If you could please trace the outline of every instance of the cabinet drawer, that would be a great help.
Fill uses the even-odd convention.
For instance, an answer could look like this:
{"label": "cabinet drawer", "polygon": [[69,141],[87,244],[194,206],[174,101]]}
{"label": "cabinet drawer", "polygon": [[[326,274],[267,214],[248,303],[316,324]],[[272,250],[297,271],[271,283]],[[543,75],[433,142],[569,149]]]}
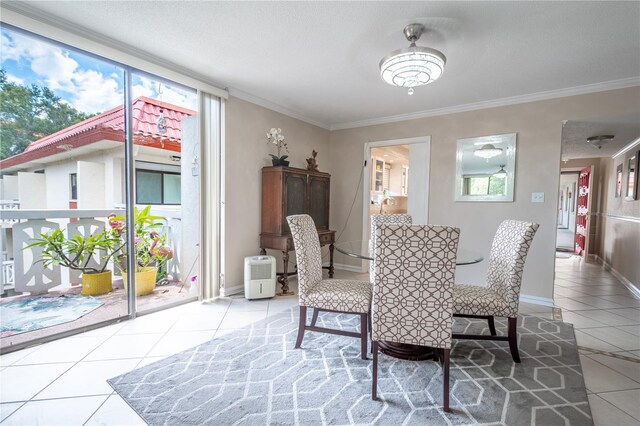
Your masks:
{"label": "cabinet drawer", "polygon": [[323,234],[319,236],[320,244],[322,245],[329,244],[333,241],[333,237],[332,234]]}

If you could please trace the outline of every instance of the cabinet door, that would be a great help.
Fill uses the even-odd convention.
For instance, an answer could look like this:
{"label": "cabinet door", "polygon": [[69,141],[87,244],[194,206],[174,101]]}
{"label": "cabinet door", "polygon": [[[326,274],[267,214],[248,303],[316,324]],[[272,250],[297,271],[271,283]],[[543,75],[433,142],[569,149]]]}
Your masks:
{"label": "cabinet door", "polygon": [[316,229],[329,230],[329,209],[330,187],[330,180],[324,177],[310,176],[309,179],[309,213],[316,225]]}
{"label": "cabinet door", "polygon": [[306,203],[307,175],[296,174],[292,173],[286,173],[284,179],[284,206],[283,228],[286,234],[291,232],[287,222],[286,216],[298,214],[304,214],[307,212]]}

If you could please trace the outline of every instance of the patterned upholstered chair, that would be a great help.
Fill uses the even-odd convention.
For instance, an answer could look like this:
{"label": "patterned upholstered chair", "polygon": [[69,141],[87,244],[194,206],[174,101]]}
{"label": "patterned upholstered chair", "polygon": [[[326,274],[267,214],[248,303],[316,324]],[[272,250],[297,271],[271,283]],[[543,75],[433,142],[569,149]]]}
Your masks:
{"label": "patterned upholstered chair", "polygon": [[[356,337],[361,338],[361,347],[362,359],[366,359],[367,347],[367,327],[369,318],[371,302],[371,283],[364,281],[333,279],[322,280],[322,263],[320,246],[315,224],[309,215],[293,215],[287,217],[293,240],[297,263],[297,269],[300,313],[299,328],[295,348],[300,348],[306,330]],[[319,311],[329,311],[356,314],[360,315],[361,328],[360,333],[325,328],[315,326]],[[306,325],[307,307],[315,308],[311,325]]]}
{"label": "patterned upholstered chair", "polygon": [[452,339],[453,290],[459,234],[459,229],[451,227],[423,225],[380,225],[376,231],[375,274],[372,308],[373,373],[372,398],[377,400],[378,349],[379,341],[391,342],[433,347],[440,352],[440,359],[443,365],[443,403],[445,411],[449,411],[449,357]]}
{"label": "patterned upholstered chair", "polygon": [[[382,224],[412,224],[412,216],[405,214],[376,214],[371,216],[371,231],[369,245],[369,253],[373,254],[375,249],[376,231],[378,226]],[[374,264],[373,260],[370,264],[370,279],[372,283],[374,279]]]}
{"label": "patterned upholstered chair", "polygon": [[[481,335],[454,334],[455,339],[465,339],[501,340],[509,342],[510,350],[514,362],[519,363],[520,359],[517,343],[517,319],[522,275],[528,251],[539,224],[513,220],[505,220],[499,226],[493,241],[490,255],[487,279],[488,287],[460,284],[454,285],[454,316],[481,318],[487,319],[491,336]],[[508,318],[508,336],[497,336],[494,321],[495,316]]]}

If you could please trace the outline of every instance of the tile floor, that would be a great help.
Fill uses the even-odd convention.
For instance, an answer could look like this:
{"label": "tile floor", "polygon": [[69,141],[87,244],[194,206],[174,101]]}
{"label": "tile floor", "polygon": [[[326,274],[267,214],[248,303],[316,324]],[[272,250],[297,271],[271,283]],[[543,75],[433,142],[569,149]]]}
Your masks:
{"label": "tile floor", "polygon": [[563,321],[574,324],[574,326],[593,417],[596,425],[640,425],[640,299],[612,275],[596,264],[581,262],[578,257],[556,259],[555,304],[561,308]]}
{"label": "tile floor", "polygon": [[[291,297],[249,302],[237,296],[203,304],[193,303],[5,355],[0,356],[0,421],[4,424],[36,425],[129,425],[144,424],[143,420],[105,383],[107,379],[158,360],[264,318],[270,314],[297,305],[297,297]],[[558,259],[557,298],[567,321],[575,323],[581,355],[590,401],[596,424],[619,425],[640,423],[640,363],[632,362],[626,358],[640,358],[640,302],[608,273],[593,265],[578,263],[570,259]],[[552,309],[521,303],[521,312],[552,318]],[[337,271],[337,278],[366,279],[366,275]],[[613,353],[621,357],[611,357],[601,352]]]}

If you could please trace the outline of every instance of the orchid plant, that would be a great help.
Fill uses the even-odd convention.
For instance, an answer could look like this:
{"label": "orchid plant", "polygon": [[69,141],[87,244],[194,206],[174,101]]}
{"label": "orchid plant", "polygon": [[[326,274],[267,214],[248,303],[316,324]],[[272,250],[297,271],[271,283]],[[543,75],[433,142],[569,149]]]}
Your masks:
{"label": "orchid plant", "polygon": [[[149,214],[151,206],[146,206],[142,211],[134,207],[134,230],[135,234],[134,238],[136,257],[136,272],[143,272],[147,267],[154,266],[162,267],[169,260],[173,258],[173,252],[169,247],[165,246],[166,236],[160,234],[154,230],[162,226],[161,220],[165,220],[160,216],[154,216]],[[127,238],[127,228],[124,216],[117,216],[113,214],[108,217],[110,228],[118,237],[121,241],[125,242]],[[126,253],[121,253],[117,258],[117,263],[120,270],[125,274],[127,269],[127,257]]]}
{"label": "orchid plant", "polygon": [[285,138],[282,134],[282,130],[279,128],[271,128],[269,132],[266,135],[268,144],[276,145],[277,151],[277,155],[270,154],[274,163],[284,161],[289,155],[280,156],[283,151],[289,152],[288,147],[285,141]]}

